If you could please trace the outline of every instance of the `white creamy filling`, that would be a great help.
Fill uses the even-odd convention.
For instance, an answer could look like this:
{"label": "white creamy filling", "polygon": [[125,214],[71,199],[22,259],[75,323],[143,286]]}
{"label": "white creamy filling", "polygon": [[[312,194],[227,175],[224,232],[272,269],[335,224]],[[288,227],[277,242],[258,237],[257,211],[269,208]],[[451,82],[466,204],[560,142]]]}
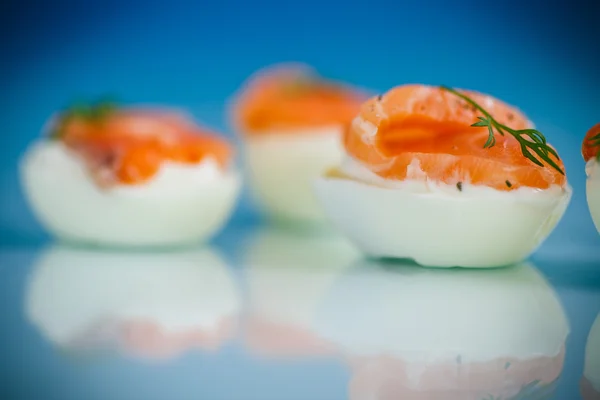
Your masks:
{"label": "white creamy filling", "polygon": [[538,199],[542,192],[550,197],[556,197],[562,195],[565,190],[558,185],[552,185],[550,188],[541,190],[536,188],[522,187],[509,192],[500,191],[493,188],[479,185],[473,185],[466,182],[462,182],[462,190],[458,191],[455,185],[448,184],[432,180],[428,178],[426,173],[420,167],[419,160],[415,159],[407,168],[407,175],[413,179],[399,180],[386,179],[374,173],[361,163],[350,156],[346,154],[343,158],[340,168],[341,172],[346,175],[359,181],[384,188],[395,189],[424,194],[437,194],[449,196],[455,198],[464,197],[465,195],[490,196],[517,195],[521,197],[535,194]]}

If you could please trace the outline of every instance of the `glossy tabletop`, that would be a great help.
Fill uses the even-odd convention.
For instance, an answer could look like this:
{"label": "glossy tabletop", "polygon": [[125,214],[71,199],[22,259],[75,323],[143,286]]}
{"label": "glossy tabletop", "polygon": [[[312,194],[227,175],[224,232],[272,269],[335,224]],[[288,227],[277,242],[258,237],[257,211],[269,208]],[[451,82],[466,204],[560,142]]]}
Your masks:
{"label": "glossy tabletop", "polygon": [[557,399],[598,398],[600,391],[600,257],[594,248],[555,253],[547,250],[518,266],[491,270],[435,270],[404,263],[366,259],[342,239],[332,234],[258,226],[228,230],[208,246],[164,252],[135,252],[101,251],[50,243],[46,246],[7,248],[0,253],[0,315],[2,356],[0,379],[6,398],[55,399],[299,399]]}

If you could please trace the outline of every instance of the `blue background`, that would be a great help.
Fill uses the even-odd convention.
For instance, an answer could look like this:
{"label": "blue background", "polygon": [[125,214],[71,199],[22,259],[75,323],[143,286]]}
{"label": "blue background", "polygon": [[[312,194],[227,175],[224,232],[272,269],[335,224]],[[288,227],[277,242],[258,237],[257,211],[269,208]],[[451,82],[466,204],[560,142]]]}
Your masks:
{"label": "blue background", "polygon": [[[76,99],[90,99],[108,93],[127,103],[155,103],[182,107],[193,113],[200,121],[231,136],[223,106],[247,76],[263,66],[282,61],[299,61],[311,64],[324,75],[378,91],[409,82],[450,85],[488,92],[523,109],[561,152],[575,195],[566,216],[542,250],[567,242],[577,246],[600,248],[600,241],[588,214],[584,192],[584,164],[580,154],[580,143],[587,129],[600,120],[600,56],[598,6],[585,1],[381,1],[233,1],[229,0],[185,2],[119,1],[86,2],[82,1],[29,2],[11,0],[0,4],[0,127],[0,244],[37,243],[47,238],[24,203],[18,180],[18,159],[52,112]],[[242,224],[257,218],[247,196],[243,198],[231,223]]]}

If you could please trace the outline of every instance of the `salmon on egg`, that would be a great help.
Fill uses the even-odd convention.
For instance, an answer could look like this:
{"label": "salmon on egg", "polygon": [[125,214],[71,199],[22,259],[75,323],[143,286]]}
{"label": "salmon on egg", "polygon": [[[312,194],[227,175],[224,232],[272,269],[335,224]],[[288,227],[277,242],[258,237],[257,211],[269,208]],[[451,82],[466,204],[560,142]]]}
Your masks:
{"label": "salmon on egg", "polygon": [[552,394],[563,370],[566,344],[570,329],[564,309],[556,293],[533,264],[524,262],[511,267],[488,270],[462,269],[433,269],[417,268],[409,263],[393,263],[363,259],[336,281],[322,302],[315,324],[315,332],[334,346],[350,368],[349,400],[443,399],[448,400],[518,399],[541,399]]}
{"label": "salmon on egg", "polygon": [[367,254],[376,257],[409,258],[424,266],[439,267],[469,267],[476,268],[506,266],[527,258],[551,232],[562,217],[571,197],[571,189],[567,182],[563,164],[555,150],[519,110],[490,96],[476,92],[415,84],[399,86],[364,103],[344,135],[345,156],[340,165],[327,171],[316,183],[316,193],[327,214],[336,226]]}
{"label": "salmon on egg", "polygon": [[233,165],[233,147],[226,139],[199,126],[188,116],[176,111],[157,108],[120,107],[110,103],[100,102],[82,107],[72,107],[51,118],[46,127],[47,136],[34,143],[26,152],[21,163],[22,185],[33,211],[47,230],[63,240],[106,246],[180,246],[207,240],[222,228],[229,218],[235,204],[240,186],[240,179]]}
{"label": "salmon on egg", "polygon": [[356,114],[367,97],[362,91],[321,77],[311,68],[302,64],[285,64],[275,66],[259,71],[249,78],[232,102],[231,111],[232,126],[242,136],[246,163],[251,187],[264,213],[276,220],[313,225],[323,223],[325,219],[312,190],[312,182],[323,170],[339,163],[343,152],[341,141],[343,128]]}
{"label": "salmon on egg", "polygon": [[586,166],[587,181],[586,182],[586,192],[589,209],[593,220],[598,231],[600,232],[600,123],[598,123],[587,132],[582,145],[582,153]]}
{"label": "salmon on egg", "polygon": [[237,286],[226,264],[217,253],[209,248],[164,252],[144,252],[98,251],[55,245],[43,252],[35,265],[28,284],[26,299],[26,311],[28,318],[51,344],[72,354],[92,354],[105,350],[144,359],[159,359],[174,358],[190,350],[212,351],[218,349],[235,335],[238,327],[237,319],[241,309],[241,297]]}

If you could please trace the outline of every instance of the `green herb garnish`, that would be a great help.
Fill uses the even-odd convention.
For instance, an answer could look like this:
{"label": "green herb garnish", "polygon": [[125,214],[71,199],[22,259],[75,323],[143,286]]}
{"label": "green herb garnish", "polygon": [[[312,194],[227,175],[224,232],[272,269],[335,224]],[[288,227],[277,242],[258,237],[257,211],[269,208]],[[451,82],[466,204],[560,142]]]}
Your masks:
{"label": "green herb garnish", "polygon": [[[590,147],[599,147],[600,149],[600,132],[597,133],[597,134],[589,138],[587,146]],[[597,160],[600,161],[600,152],[599,150],[596,156]]]}
{"label": "green herb garnish", "polygon": [[104,99],[91,103],[84,103],[78,102],[68,107],[60,114],[59,119],[50,135],[51,138],[56,139],[61,137],[66,124],[73,119],[77,119],[78,118],[97,123],[102,121],[109,115],[117,109],[116,103],[111,100]]}
{"label": "green herb garnish", "polygon": [[457,96],[465,101],[475,109],[484,115],[478,117],[479,121],[471,125],[473,127],[487,127],[489,135],[483,148],[491,148],[496,144],[495,131],[503,136],[507,133],[515,137],[520,145],[523,155],[537,165],[544,166],[542,160],[563,175],[565,174],[561,167],[550,157],[553,156],[556,160],[560,159],[556,151],[548,145],[546,139],[542,133],[535,129],[527,129],[515,130],[507,126],[500,123],[492,117],[490,113],[469,97],[447,86],[441,86],[441,88]]}

